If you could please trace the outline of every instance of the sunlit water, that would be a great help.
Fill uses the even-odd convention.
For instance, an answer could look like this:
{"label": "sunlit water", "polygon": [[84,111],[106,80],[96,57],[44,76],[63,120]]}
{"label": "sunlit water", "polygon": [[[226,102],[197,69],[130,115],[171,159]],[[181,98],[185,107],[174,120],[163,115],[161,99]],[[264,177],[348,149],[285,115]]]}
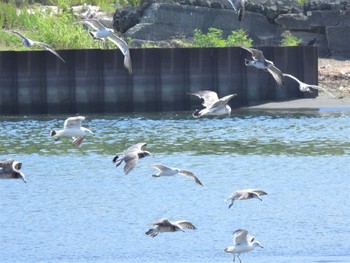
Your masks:
{"label": "sunlit water", "polygon": [[[232,244],[232,232],[239,228],[246,228],[264,247],[240,256],[243,262],[350,262],[350,178],[350,114],[345,112],[275,112],[239,112],[228,118],[193,119],[190,112],[177,113],[100,116],[88,116],[83,125],[95,132],[95,137],[87,139],[80,148],[73,147],[68,139],[55,143],[49,135],[49,130],[62,127],[66,116],[24,117],[0,117],[0,132],[1,159],[14,158],[23,162],[22,170],[27,176],[27,184],[19,180],[0,180],[0,262],[232,262],[232,255],[224,253],[224,248]],[[115,168],[112,162],[113,155],[138,142],[145,142],[154,156],[141,159],[130,174],[124,175],[121,167]],[[164,217],[174,220],[188,219],[198,228],[192,231],[160,234],[154,238],[145,235],[150,223]],[[155,178],[151,176],[155,171],[147,165],[160,163],[193,171],[204,184],[204,188],[183,176]],[[230,210],[225,200],[235,189],[260,188],[269,193],[260,200],[236,201]]]}

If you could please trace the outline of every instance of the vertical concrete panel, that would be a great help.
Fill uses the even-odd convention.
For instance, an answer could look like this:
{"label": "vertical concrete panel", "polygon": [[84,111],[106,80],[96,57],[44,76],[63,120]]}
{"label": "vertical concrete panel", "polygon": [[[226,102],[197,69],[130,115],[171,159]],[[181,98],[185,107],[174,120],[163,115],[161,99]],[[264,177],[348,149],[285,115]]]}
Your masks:
{"label": "vertical concrete panel", "polygon": [[[104,108],[104,112],[112,113],[119,112],[128,112],[133,111],[133,100],[131,82],[132,77],[124,67],[124,56],[120,51],[116,49],[117,50],[104,50],[102,53],[103,59],[103,74],[104,92],[103,96]],[[138,64],[135,61],[133,54],[133,50],[130,50],[133,65]]]}
{"label": "vertical concrete panel", "polygon": [[75,89],[76,109],[76,113],[87,113],[91,112],[98,113],[102,112],[103,106],[102,102],[103,94],[102,65],[102,57],[100,49],[93,49],[91,50],[76,50],[74,58],[75,60]]}
{"label": "vertical concrete panel", "polygon": [[46,51],[31,51],[29,52],[17,52],[16,56],[17,58],[17,68],[18,90],[18,99],[19,104],[18,114],[38,114],[47,113],[46,96],[46,87],[45,74],[46,70],[45,61],[45,57]]}
{"label": "vertical concrete panel", "polygon": [[133,108],[135,112],[149,111],[158,111],[161,109],[160,96],[160,62],[161,50],[158,48],[152,48],[150,49],[138,49],[134,50],[134,54],[133,59],[135,61],[134,72],[132,76],[132,84],[133,104]]}
{"label": "vertical concrete panel", "polygon": [[15,52],[0,52],[0,114],[7,115],[7,114],[11,115],[18,114],[17,81],[17,74],[16,61],[15,56],[16,56]]}
{"label": "vertical concrete panel", "polygon": [[190,95],[188,94],[189,90],[188,73],[188,49],[175,49],[172,48],[168,49],[161,49],[160,56],[161,59],[160,64],[160,75],[161,81],[160,98],[161,104],[160,106],[162,111],[184,110],[188,110],[190,106]]}
{"label": "vertical concrete panel", "polygon": [[[318,55],[318,50],[317,46],[306,46],[301,49],[300,48],[301,55],[302,54],[299,67],[302,69],[303,78],[302,81],[306,83],[314,85],[318,85],[318,61],[317,59]],[[313,93],[304,93],[304,97],[309,98],[313,98],[317,96],[318,94],[318,90],[313,90]]]}
{"label": "vertical concrete panel", "polygon": [[75,84],[74,65],[75,67],[74,53],[76,53],[72,50],[60,50],[60,55],[65,59],[66,63],[57,58],[50,53],[47,53],[46,58],[46,90],[47,110],[49,114],[65,114],[76,113],[75,96],[74,88]]}

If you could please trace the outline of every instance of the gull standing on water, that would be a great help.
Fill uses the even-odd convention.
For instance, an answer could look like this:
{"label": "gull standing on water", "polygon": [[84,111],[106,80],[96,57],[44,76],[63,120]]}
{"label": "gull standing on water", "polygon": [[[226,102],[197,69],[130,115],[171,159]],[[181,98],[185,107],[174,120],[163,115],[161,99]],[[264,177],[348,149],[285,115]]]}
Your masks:
{"label": "gull standing on water", "polygon": [[22,179],[26,184],[25,176],[20,170],[22,166],[22,163],[17,161],[13,159],[6,159],[0,161],[0,179]]}
{"label": "gull standing on water", "polygon": [[264,247],[260,244],[260,242],[254,240],[254,236],[252,236],[248,235],[248,231],[245,229],[238,229],[232,234],[234,235],[233,239],[233,246],[228,247],[223,250],[227,253],[233,253],[234,257],[233,261],[235,261],[235,257],[237,253],[237,257],[241,263],[240,254],[243,253],[248,252],[252,250],[256,247],[258,246],[262,248]]}
{"label": "gull standing on water", "polygon": [[94,29],[96,31],[90,31],[89,33],[95,38],[97,38],[103,41],[106,39],[110,40],[112,42],[120,49],[124,56],[124,65],[130,74],[132,73],[132,65],[130,53],[129,48],[127,44],[123,39],[118,37],[114,34],[114,30],[110,28],[107,28],[100,23],[97,19],[86,19],[78,21],[72,23],[75,24],[80,23],[88,26]]}
{"label": "gull standing on water", "polygon": [[203,100],[202,101],[202,105],[206,108],[200,110],[200,109],[195,110],[193,114],[193,117],[198,118],[208,115],[212,115],[216,116],[228,114],[230,117],[231,110],[231,106],[227,105],[230,100],[238,94],[231,94],[219,99],[217,93],[213,91],[207,90],[201,90],[196,92],[188,94],[196,96]]}
{"label": "gull standing on water", "polygon": [[180,231],[185,232],[184,229],[189,229],[196,230],[196,227],[190,222],[186,220],[183,220],[171,222],[166,218],[164,218],[151,224],[157,226],[153,229],[149,229],[145,234],[154,237],[159,233],[164,232],[173,232]]}
{"label": "gull standing on water", "polygon": [[56,137],[56,140],[58,140],[62,137],[73,137],[73,142],[71,143],[77,147],[81,145],[85,137],[94,135],[90,130],[86,128],[81,126],[81,122],[86,118],[82,116],[77,116],[75,117],[69,117],[69,118],[65,120],[63,130],[57,130],[59,131],[52,130],[49,135]]}
{"label": "gull standing on water", "polygon": [[313,93],[313,91],[309,88],[320,90],[324,92],[328,95],[333,98],[336,98],[336,96],[331,93],[331,92],[326,89],[316,85],[307,84],[301,81],[297,78],[292,75],[288,74],[283,74],[284,76],[292,79],[296,81],[299,85],[299,90],[302,92],[306,92]]}
{"label": "gull standing on water", "polygon": [[235,11],[237,14],[238,12],[238,20],[239,22],[242,21],[243,17],[245,13],[245,0],[233,0],[233,2],[230,0],[228,0],[231,5]]}
{"label": "gull standing on water", "polygon": [[44,48],[52,53],[60,59],[65,63],[65,61],[51,46],[47,44],[42,42],[34,41],[28,38],[22,34],[16,31],[11,30],[7,30],[5,31],[16,35],[17,35],[22,38],[22,44],[27,47],[30,48],[34,45],[36,45]]}
{"label": "gull standing on water", "polygon": [[245,47],[240,47],[250,52],[252,55],[253,60],[249,60],[245,59],[245,65],[247,66],[251,66],[255,67],[259,69],[262,69],[269,72],[275,80],[279,86],[279,87],[283,87],[284,86],[283,73],[275,66],[273,62],[266,59],[265,58],[262,51],[253,48]]}
{"label": "gull standing on water", "polygon": [[124,169],[124,173],[127,174],[135,167],[138,160],[147,156],[149,156],[152,154],[148,151],[145,151],[141,149],[148,144],[145,143],[138,143],[130,147],[125,151],[123,152],[121,156],[118,153],[113,159],[113,164],[114,162],[117,168],[124,160],[125,164]]}
{"label": "gull standing on water", "polygon": [[202,186],[204,186],[203,185],[199,179],[191,172],[187,170],[177,169],[179,168],[174,168],[159,164],[155,164],[148,166],[151,167],[158,169],[160,172],[151,176],[155,177],[166,176],[173,176],[177,174],[180,174],[185,176],[192,177],[195,181],[198,184]]}
{"label": "gull standing on water", "polygon": [[259,196],[266,195],[268,194],[264,191],[259,189],[247,189],[245,190],[239,190],[234,192],[226,201],[231,200],[231,204],[229,205],[228,209],[232,206],[235,200],[245,200],[255,198],[259,199],[261,202],[262,200]]}

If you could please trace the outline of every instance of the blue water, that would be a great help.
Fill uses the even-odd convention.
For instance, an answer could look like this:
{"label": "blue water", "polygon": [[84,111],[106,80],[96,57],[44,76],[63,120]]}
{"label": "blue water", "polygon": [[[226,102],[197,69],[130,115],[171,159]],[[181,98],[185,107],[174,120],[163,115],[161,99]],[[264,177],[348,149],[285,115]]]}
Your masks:
{"label": "blue water", "polygon": [[[80,148],[73,147],[68,139],[55,143],[49,135],[51,129],[61,127],[66,116],[52,116],[0,117],[0,158],[14,158],[23,162],[22,170],[26,174],[27,184],[19,180],[0,180],[0,262],[232,262],[233,256],[223,251],[225,247],[232,245],[232,232],[239,228],[246,228],[264,247],[241,255],[242,262],[350,262],[350,178],[350,113],[344,112],[239,112],[228,118],[192,119],[191,113],[139,114],[107,116],[89,115],[83,125],[96,133],[95,137],[87,139]],[[152,152],[153,156],[142,159],[130,174],[124,175],[121,167],[115,168],[112,162],[113,155],[138,142],[148,142],[146,149]],[[150,223],[164,217],[173,220],[188,219],[197,227],[197,231],[162,233],[154,238],[145,235]],[[204,188],[183,176],[154,178],[150,176],[156,171],[146,165],[158,163],[193,171],[204,184]],[[230,210],[225,200],[235,189],[260,188],[269,193],[260,200],[236,201]]]}

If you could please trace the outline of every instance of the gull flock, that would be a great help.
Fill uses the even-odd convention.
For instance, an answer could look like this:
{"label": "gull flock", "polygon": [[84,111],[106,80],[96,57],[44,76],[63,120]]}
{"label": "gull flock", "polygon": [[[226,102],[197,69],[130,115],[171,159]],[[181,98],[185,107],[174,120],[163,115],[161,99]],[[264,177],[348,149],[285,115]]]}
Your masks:
{"label": "gull flock", "polygon": [[[306,84],[290,74],[283,73],[276,67],[272,61],[268,60],[264,57],[263,52],[257,49],[246,47],[240,47],[251,54],[252,60],[245,59],[245,66],[252,67],[268,72],[276,82],[280,88],[284,88],[284,77],[290,78],[298,83],[300,91],[305,92],[312,92],[312,89],[321,89],[330,96],[334,98],[334,95],[326,89],[318,86]],[[230,94],[220,98],[216,92],[208,90],[200,90],[189,94],[197,97],[202,100],[202,105],[204,108],[195,110],[192,116],[195,118],[199,118],[207,116],[217,116],[226,115],[230,116],[231,108],[228,104],[237,94]],[[92,29],[90,32],[91,36],[104,42],[107,40],[112,42],[120,49],[124,56],[124,65],[128,72],[132,75],[132,66],[129,48],[126,42],[121,38],[115,35],[113,29],[107,28],[95,19],[86,19],[72,22],[74,24],[82,24]],[[86,137],[92,137],[94,133],[81,125],[86,118],[82,116],[74,116],[66,119],[62,130],[53,130],[49,133],[55,140],[59,140],[63,138],[73,138],[72,144],[77,147],[80,147]],[[123,172],[128,175],[136,166],[139,160],[146,157],[151,156],[151,152],[144,150],[146,143],[140,142],[127,148],[124,152],[116,154],[111,160],[117,168],[124,162]],[[248,230],[244,229],[237,229],[233,234],[233,245],[224,249],[224,252],[234,254],[233,261],[237,257],[241,263],[240,254],[251,251],[257,247],[264,248],[259,242],[255,240],[254,236],[248,235]],[[198,229],[190,221],[182,219],[175,221],[170,221],[166,218],[163,218],[151,224],[155,227],[148,230],[145,234],[149,236],[154,237],[160,233],[171,232],[185,232],[186,229],[194,230]],[[203,184],[193,172],[180,168],[171,167],[161,164],[154,164],[147,167],[157,169],[158,173],[151,175],[156,178],[161,177],[172,177],[178,175],[193,179],[196,185],[203,186]],[[24,173],[21,171],[22,163],[13,159],[0,160],[0,179],[20,179],[27,183]],[[258,199],[262,201],[261,196],[268,194],[260,189],[242,189],[234,191],[226,201],[231,201],[228,208],[232,207],[234,201],[239,200]],[[11,30],[6,30],[6,32],[16,35],[22,39],[23,45],[30,48],[34,45],[40,46],[53,54],[63,62],[65,61],[51,46],[45,43],[35,41],[30,39],[19,32]],[[228,0],[234,9],[238,14],[238,20],[241,21],[244,15],[245,4],[245,0]]]}

